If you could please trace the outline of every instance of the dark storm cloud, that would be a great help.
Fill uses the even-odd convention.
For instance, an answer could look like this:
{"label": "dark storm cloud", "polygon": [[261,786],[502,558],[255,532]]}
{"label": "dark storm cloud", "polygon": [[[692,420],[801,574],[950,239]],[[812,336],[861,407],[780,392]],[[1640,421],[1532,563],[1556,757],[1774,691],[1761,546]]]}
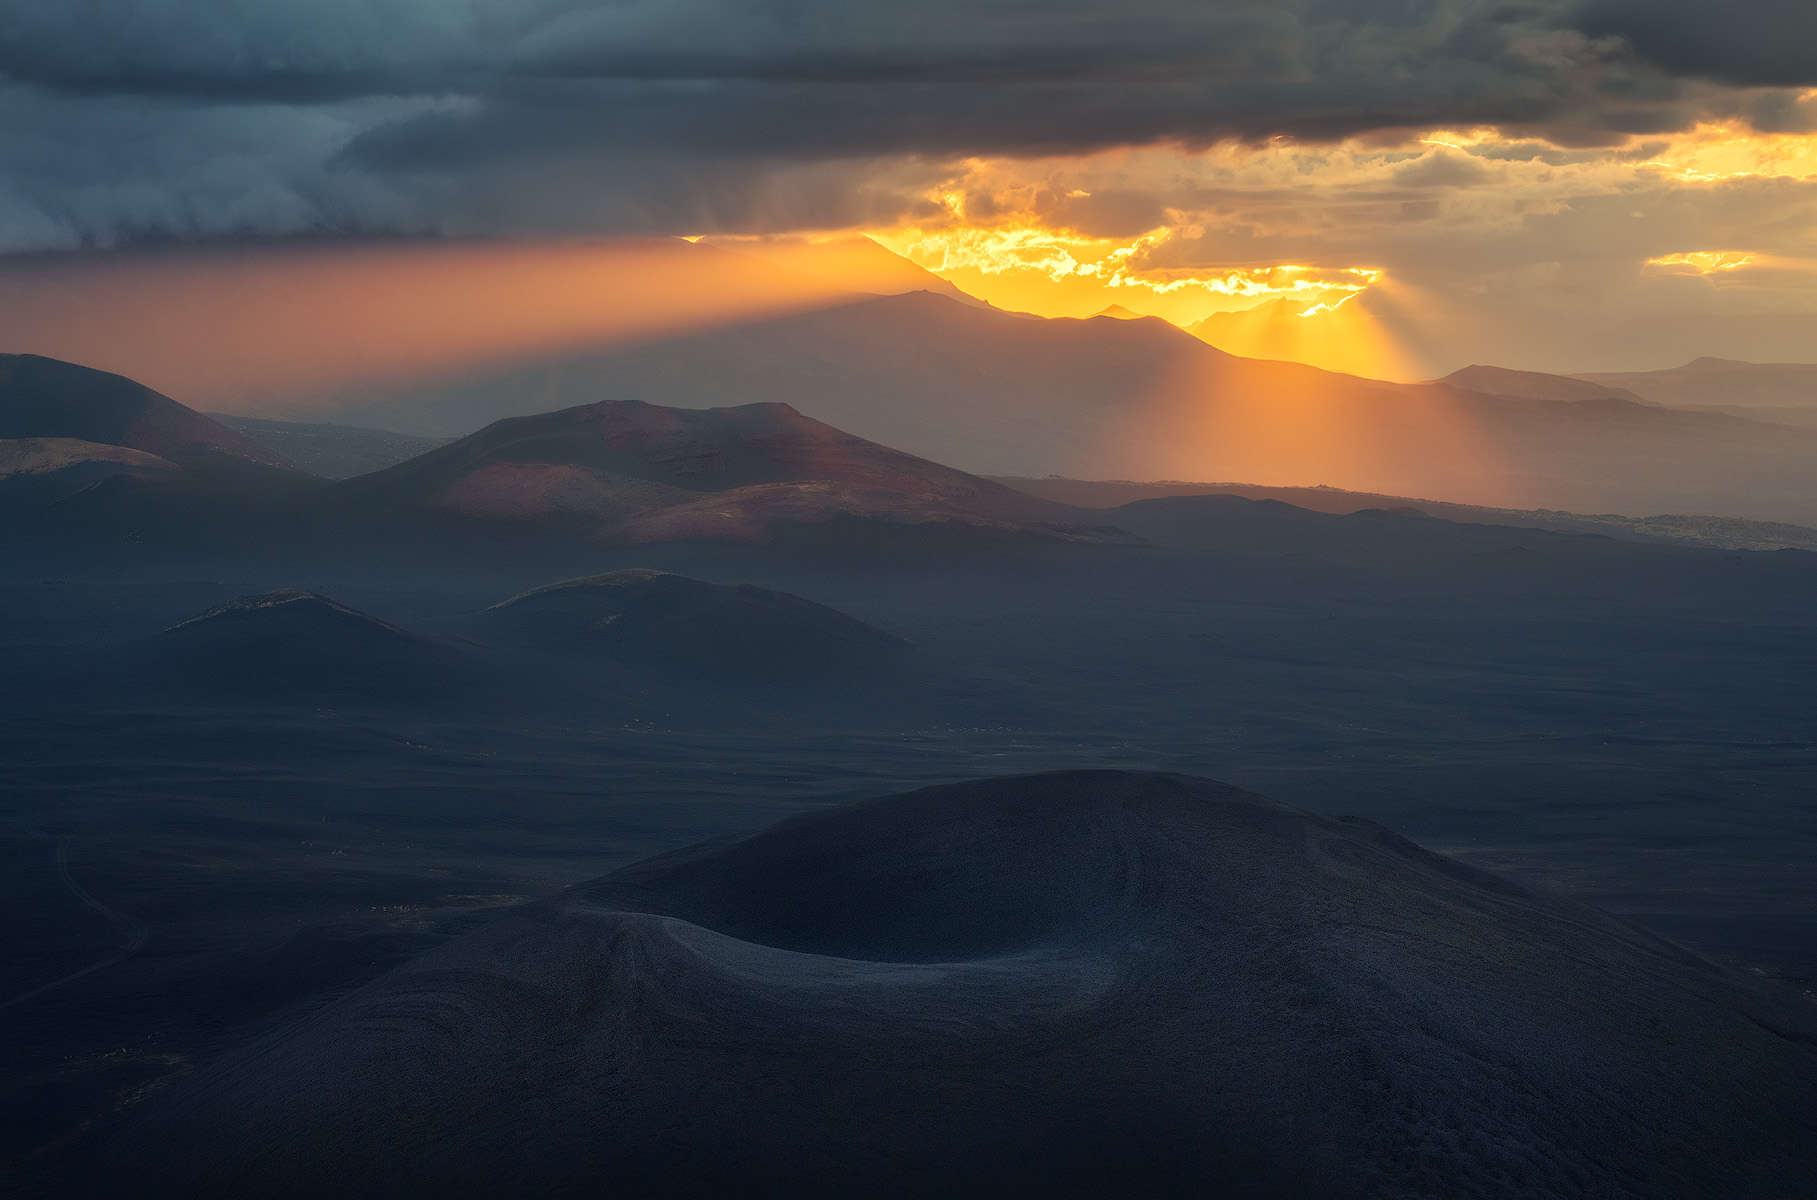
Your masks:
{"label": "dark storm cloud", "polygon": [[1642,56],[1670,72],[1706,77],[1742,86],[1817,86],[1817,7],[1808,0],[1592,0],[1579,23],[1592,36],[1620,36]]}
{"label": "dark storm cloud", "polygon": [[[899,158],[1074,153],[1123,144],[1291,136],[1311,140],[1441,125],[1495,124],[1575,146],[1683,127],[1707,109],[1712,84],[1689,83],[1629,50],[1667,25],[1623,32],[1619,2],[1581,14],[1573,0],[1092,0],[93,0],[82,5],[0,0],[0,242],[109,237],[138,226],[184,233],[403,224],[477,231],[540,228],[648,229],[666,210],[719,226],[757,219],[789,224],[788,205],[823,215],[856,212],[853,172],[821,171],[788,195],[763,183],[780,171]],[[1794,105],[1753,98],[1751,111],[1776,128],[1802,119]],[[112,177],[96,177],[94,162],[117,162]]]}

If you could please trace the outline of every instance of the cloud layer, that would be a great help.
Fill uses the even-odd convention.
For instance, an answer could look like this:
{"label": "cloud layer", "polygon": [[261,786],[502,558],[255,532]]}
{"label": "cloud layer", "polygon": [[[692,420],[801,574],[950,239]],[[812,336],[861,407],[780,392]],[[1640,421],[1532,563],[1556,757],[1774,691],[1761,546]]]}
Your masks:
{"label": "cloud layer", "polygon": [[637,0],[100,0],[78,5],[0,0],[0,249],[29,249],[158,237],[365,231],[468,233],[734,231],[879,224],[912,217],[920,195],[955,158],[1084,154],[1124,145],[1206,146],[1228,139],[1392,137],[1435,126],[1490,126],[1564,146],[1609,145],[1716,117],[1774,129],[1801,128],[1811,115],[1785,87],[1817,81],[1809,39],[1787,38],[1779,19],[1812,20],[1793,5],[1470,0]]}

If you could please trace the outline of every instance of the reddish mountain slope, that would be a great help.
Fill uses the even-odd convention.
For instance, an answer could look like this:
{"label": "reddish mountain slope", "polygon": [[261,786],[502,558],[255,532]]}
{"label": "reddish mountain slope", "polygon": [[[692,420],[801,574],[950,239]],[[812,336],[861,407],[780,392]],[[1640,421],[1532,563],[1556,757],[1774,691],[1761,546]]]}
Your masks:
{"label": "reddish mountain slope", "polygon": [[0,354],[0,439],[72,439],[142,451],[185,467],[220,468],[265,468],[299,474],[308,473],[277,453],[235,431],[151,389],[122,376],[36,355]]}
{"label": "reddish mountain slope", "polygon": [[1072,515],[1067,509],[993,482],[844,433],[782,404],[755,404],[723,409],[685,410],[623,400],[497,422],[466,438],[389,469],[336,485],[323,494],[325,503],[382,513],[435,512],[486,521],[566,526],[612,540],[639,542],[706,539],[761,543],[780,525],[823,525],[843,517],[906,525],[955,523],[1007,532],[1040,527],[1045,536],[1101,541],[1101,535],[1056,527]]}

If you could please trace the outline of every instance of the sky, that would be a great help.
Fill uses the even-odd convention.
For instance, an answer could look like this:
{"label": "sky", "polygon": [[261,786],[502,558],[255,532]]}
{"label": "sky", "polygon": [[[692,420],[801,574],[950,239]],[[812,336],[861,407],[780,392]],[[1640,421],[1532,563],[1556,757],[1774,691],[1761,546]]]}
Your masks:
{"label": "sky", "polygon": [[1817,6],[1801,0],[1118,0],[81,0],[0,0],[0,283],[66,256],[92,260],[162,248],[453,240],[553,245],[629,235],[868,236],[990,302],[1050,316],[1085,316],[1111,305],[1193,326],[1227,347],[1397,378],[1420,378],[1475,361],[1557,370],[1663,366],[1686,345],[1676,330],[1777,330],[1772,338],[1721,342],[1793,359],[1817,324]]}

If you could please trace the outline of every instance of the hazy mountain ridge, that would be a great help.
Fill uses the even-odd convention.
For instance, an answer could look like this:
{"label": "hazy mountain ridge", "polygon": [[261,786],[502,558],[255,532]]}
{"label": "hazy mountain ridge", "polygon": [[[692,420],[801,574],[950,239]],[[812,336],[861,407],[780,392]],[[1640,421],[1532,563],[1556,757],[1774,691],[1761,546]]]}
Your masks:
{"label": "hazy mountain ridge", "polygon": [[1514,396],[1532,399],[1570,401],[1614,399],[1644,404],[1651,402],[1644,397],[1624,388],[1582,378],[1480,365],[1472,365],[1454,372],[1435,382],[1493,395]]}
{"label": "hazy mountain ridge", "polygon": [[[1121,536],[1080,523],[1078,511],[1030,498],[1040,480],[1017,489],[840,431],[777,402],[708,409],[609,401],[502,422],[394,465],[328,486],[294,508],[298,514],[364,514],[383,523],[417,512],[636,543],[701,540],[763,544],[782,528],[805,529],[852,521],[1063,541],[1114,542]],[[1778,496],[1752,502],[1795,510],[1817,488],[1806,455],[1817,456],[1817,435],[1767,433],[1771,426],[1629,400],[1597,383],[1475,367],[1453,379],[1535,393],[1542,398],[1506,397],[1441,385],[1405,388],[1336,376],[1297,365],[1234,360],[1156,321],[1030,322],[921,295],[901,297],[905,312],[978,332],[1016,331],[1023,340],[1014,353],[1038,360],[1068,324],[1087,336],[1066,339],[1085,363],[1106,367],[1105,344],[1140,351],[1121,360],[1156,375],[1172,353],[1210,354],[1235,387],[1310,383],[1347,412],[1437,405],[1502,429],[1504,448],[1524,440],[1551,444],[1549,476],[1569,488],[1571,471],[1594,478],[1613,439],[1634,465],[1652,462],[1676,474],[1665,489],[1687,499],[1734,503],[1709,465],[1759,468],[1769,446],[1781,466],[1754,479],[1756,493],[1778,484]],[[1727,515],[1617,516],[1550,506],[1520,507],[1406,499],[1418,492],[1369,492],[1370,506],[1418,506],[1430,514],[1463,520],[1511,520],[1543,527],[1734,548],[1811,547],[1806,528]],[[78,454],[74,443],[57,452],[87,464],[53,495],[34,484],[33,497],[69,494],[123,530],[141,508],[157,523],[159,470],[145,452],[103,447]],[[396,452],[423,446],[427,440],[355,427],[249,424],[269,436]],[[70,367],[65,374],[81,383],[96,375],[116,394],[176,415],[163,421],[241,436],[119,377]],[[1623,493],[1604,480],[1590,491],[1629,500],[1629,513],[1643,512],[1659,488]],[[1218,489],[1293,499],[1288,490],[1244,483]],[[1314,508],[1329,508],[1334,489],[1317,487],[1296,494]],[[813,318],[865,322],[859,304]],[[231,523],[233,502],[202,513],[203,523]],[[79,530],[84,519],[74,509],[59,518]],[[124,484],[153,485],[145,501]],[[1555,445],[1559,431],[1571,432],[1579,444]],[[1000,338],[964,352],[989,355]],[[864,362],[875,357],[861,345],[848,351]],[[34,471],[50,462],[41,445]],[[271,477],[301,481],[295,469]],[[957,397],[944,413],[957,421]],[[1056,429],[1031,416],[1032,429]]]}
{"label": "hazy mountain ridge", "polygon": [[1236,358],[1158,319],[1034,320],[966,306],[928,293],[910,293],[718,329],[638,346],[525,363],[456,382],[337,400],[324,416],[444,435],[464,433],[495,418],[616,398],[687,408],[738,402],[778,402],[874,441],[979,474],[1100,478],[1235,478],[1406,495],[1431,495],[1487,506],[1632,513],[1691,511],[1751,519],[1817,522],[1817,435],[1727,416],[1662,408],[1580,380],[1555,384],[1574,398],[1511,396],[1445,385],[1404,385],[1340,375],[1292,363]]}
{"label": "hazy mountain ridge", "polygon": [[1630,389],[1657,403],[1701,411],[1724,413],[1750,419],[1807,428],[1817,428],[1817,365],[1805,363],[1759,363],[1704,357],[1665,371],[1579,374],[1574,377],[1585,381]]}
{"label": "hazy mountain ridge", "polygon": [[1632,517],[1615,514],[1586,514],[1544,509],[1525,510],[1466,505],[1422,498],[1353,492],[1334,488],[1270,487],[1239,483],[1192,483],[1180,481],[1085,481],[1055,477],[1039,478],[997,477],[997,481],[1041,497],[1082,508],[1111,510],[1133,501],[1171,496],[1226,495],[1277,500],[1315,511],[1344,514],[1373,509],[1461,522],[1507,524],[1569,532],[1598,534],[1638,541],[1705,546],[1713,549],[1746,550],[1817,549],[1817,527],[1699,515],[1663,515]]}
{"label": "hazy mountain ridge", "polygon": [[477,635],[493,642],[570,657],[601,657],[673,678],[707,680],[763,689],[874,673],[894,663],[908,643],[833,608],[790,594],[749,584],[719,585],[663,571],[633,568],[546,584],[490,606],[470,624]]}
{"label": "hazy mountain ridge", "polygon": [[1619,399],[1673,408],[1682,412],[1721,415],[1762,423],[1817,430],[1817,366],[1802,364],[1759,364],[1703,357],[1677,369],[1650,372],[1594,373],[1569,376],[1475,366],[1448,375],[1443,381],[1482,392],[1540,399]]}
{"label": "hazy mountain ridge", "polygon": [[211,418],[330,480],[349,478],[392,466],[442,445],[447,439],[421,437],[384,430],[324,423],[278,421],[216,413]]}

